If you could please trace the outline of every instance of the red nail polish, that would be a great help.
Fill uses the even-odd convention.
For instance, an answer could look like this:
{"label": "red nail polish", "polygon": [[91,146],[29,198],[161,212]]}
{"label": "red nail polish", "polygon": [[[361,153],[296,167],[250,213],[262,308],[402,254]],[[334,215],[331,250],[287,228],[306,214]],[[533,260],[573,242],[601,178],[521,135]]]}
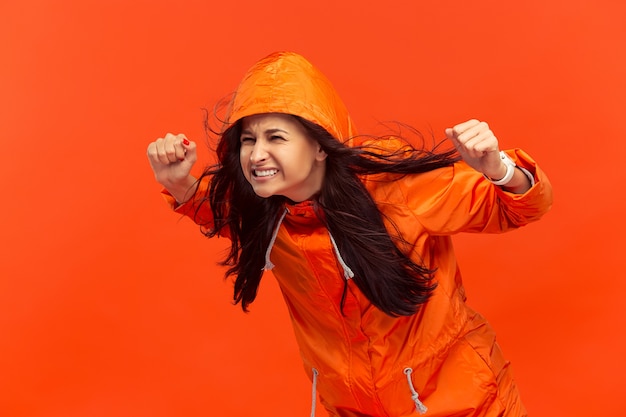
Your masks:
{"label": "red nail polish", "polygon": [[186,138],[184,139],[183,140],[183,144],[185,145],[189,145],[190,143]]}

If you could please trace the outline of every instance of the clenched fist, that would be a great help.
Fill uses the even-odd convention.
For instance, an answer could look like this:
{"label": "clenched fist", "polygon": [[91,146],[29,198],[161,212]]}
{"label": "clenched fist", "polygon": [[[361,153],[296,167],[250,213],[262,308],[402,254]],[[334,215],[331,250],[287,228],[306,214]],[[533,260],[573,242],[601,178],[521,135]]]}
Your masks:
{"label": "clenched fist", "polygon": [[466,163],[476,170],[491,178],[496,179],[503,178],[506,172],[506,167],[502,162],[499,153],[498,141],[486,122],[473,119],[445,130],[446,135],[452,142]]}
{"label": "clenched fist", "polygon": [[193,193],[190,191],[197,179],[190,175],[191,170],[197,159],[196,144],[190,141],[182,134],[175,135],[168,132],[163,138],[159,138],[148,145],[147,153],[148,159],[157,181],[165,187],[176,199],[180,203],[187,201]]}
{"label": "clenched fist", "polygon": [[[500,156],[500,152],[498,140],[486,122],[481,121],[474,119],[470,120],[445,130],[446,136],[450,139],[465,162],[474,169],[493,180],[499,180],[505,177],[507,169]],[[509,181],[501,187],[508,191],[519,194],[525,193],[532,185],[530,179],[520,170],[514,168],[513,175]]]}

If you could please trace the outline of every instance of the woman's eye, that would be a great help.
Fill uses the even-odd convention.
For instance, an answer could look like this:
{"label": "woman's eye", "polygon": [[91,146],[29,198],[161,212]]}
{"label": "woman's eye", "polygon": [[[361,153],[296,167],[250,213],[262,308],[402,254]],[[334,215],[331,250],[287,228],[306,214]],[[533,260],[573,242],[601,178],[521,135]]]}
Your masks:
{"label": "woman's eye", "polygon": [[254,142],[254,138],[252,137],[241,137],[240,140],[241,143],[247,143],[245,142],[251,143],[249,142]]}
{"label": "woman's eye", "polygon": [[283,140],[284,138],[282,136],[278,135],[273,135],[269,138],[272,140]]}

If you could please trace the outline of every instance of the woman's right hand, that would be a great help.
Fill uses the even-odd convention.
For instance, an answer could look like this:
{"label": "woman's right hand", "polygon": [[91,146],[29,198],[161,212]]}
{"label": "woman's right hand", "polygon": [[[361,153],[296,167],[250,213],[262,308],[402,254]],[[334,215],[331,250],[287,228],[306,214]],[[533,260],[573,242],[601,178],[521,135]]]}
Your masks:
{"label": "woman's right hand", "polygon": [[175,135],[168,132],[163,138],[159,138],[148,145],[147,153],[148,159],[157,181],[167,189],[176,199],[180,203],[187,201],[193,193],[190,190],[196,182],[196,179],[190,175],[191,170],[197,159],[196,144],[190,141],[182,134]]}

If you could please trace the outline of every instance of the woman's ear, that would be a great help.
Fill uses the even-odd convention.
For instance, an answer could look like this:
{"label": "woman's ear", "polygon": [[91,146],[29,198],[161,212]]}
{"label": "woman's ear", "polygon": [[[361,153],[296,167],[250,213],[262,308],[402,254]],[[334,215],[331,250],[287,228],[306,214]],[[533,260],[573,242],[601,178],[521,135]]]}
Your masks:
{"label": "woman's ear", "polygon": [[321,145],[318,145],[318,150],[316,156],[316,160],[320,162],[324,161],[327,157],[328,156],[326,152],[322,149]]}

